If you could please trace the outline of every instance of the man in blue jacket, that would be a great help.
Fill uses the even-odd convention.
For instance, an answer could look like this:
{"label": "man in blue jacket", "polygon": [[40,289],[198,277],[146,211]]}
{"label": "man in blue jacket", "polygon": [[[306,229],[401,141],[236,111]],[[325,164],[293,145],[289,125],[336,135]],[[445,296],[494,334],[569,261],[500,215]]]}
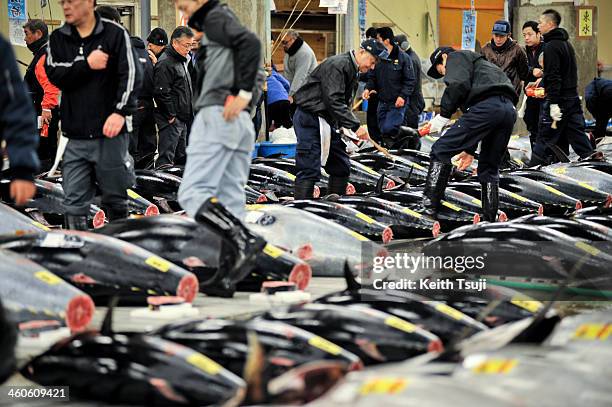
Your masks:
{"label": "man in blue jacket", "polygon": [[400,49],[394,41],[394,35],[392,29],[388,27],[384,27],[377,30],[378,36],[378,41],[382,43],[389,53],[389,57],[380,61],[370,75],[362,96],[366,101],[374,91],[379,96],[378,115],[378,122],[383,141],[387,145],[391,145],[395,141],[404,136],[402,126],[404,122],[405,113],[416,85],[416,78],[410,57]]}
{"label": "man in blue jacket", "polygon": [[281,127],[292,128],[291,111],[291,105],[289,101],[289,97],[290,85],[288,80],[277,72],[276,67],[272,65],[270,73],[267,79],[267,124],[268,130],[274,122],[275,129]]}

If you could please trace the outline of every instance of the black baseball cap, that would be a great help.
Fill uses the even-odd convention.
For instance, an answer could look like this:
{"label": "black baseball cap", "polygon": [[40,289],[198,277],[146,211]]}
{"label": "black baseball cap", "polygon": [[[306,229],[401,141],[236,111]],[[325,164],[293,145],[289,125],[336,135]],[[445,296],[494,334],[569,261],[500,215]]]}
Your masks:
{"label": "black baseball cap", "polygon": [[394,37],[394,43],[398,45],[403,51],[408,51],[411,47],[411,45],[406,35],[404,34],[399,34]]}
{"label": "black baseball cap", "polygon": [[382,44],[377,41],[373,39],[367,39],[361,43],[361,48],[365,50],[377,58],[382,59],[386,59],[390,56],[387,50]]}
{"label": "black baseball cap", "polygon": [[493,34],[504,35],[510,35],[511,31],[510,24],[508,21],[503,20],[499,20],[494,23],[492,31]]}
{"label": "black baseball cap", "polygon": [[445,46],[447,47],[439,47],[431,54],[430,58],[431,64],[432,64],[427,73],[431,78],[438,79],[443,76],[437,71],[436,66],[442,62],[442,54],[449,54],[456,51],[454,48]]}
{"label": "black baseball cap", "polygon": [[167,34],[164,29],[157,27],[152,30],[147,38],[147,42],[160,46],[164,46],[168,45],[168,38]]}

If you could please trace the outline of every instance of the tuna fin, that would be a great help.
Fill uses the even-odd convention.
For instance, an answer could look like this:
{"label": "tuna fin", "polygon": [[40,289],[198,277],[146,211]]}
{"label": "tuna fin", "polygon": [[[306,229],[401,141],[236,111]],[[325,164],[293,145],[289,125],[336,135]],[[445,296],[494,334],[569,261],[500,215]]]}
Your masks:
{"label": "tuna fin", "polygon": [[379,195],[383,193],[383,188],[385,184],[384,181],[385,177],[384,173],[378,180],[376,185],[375,192],[378,196]]}
{"label": "tuna fin", "polygon": [[119,296],[113,296],[109,301],[108,308],[107,312],[102,323],[100,331],[101,335],[109,336],[113,334],[112,326],[112,322],[114,309],[117,305],[119,300]]}
{"label": "tuna fin", "polygon": [[552,146],[547,146],[551,149],[558,160],[563,163],[569,163],[570,161],[569,157],[561,150],[559,146],[555,145],[550,145]]}
{"label": "tuna fin", "polygon": [[345,261],[344,270],[344,277],[347,284],[347,291],[351,292],[355,292],[359,290],[361,288],[361,284],[357,281],[348,263],[348,262]]}
{"label": "tuna fin", "polygon": [[263,374],[265,367],[265,357],[264,350],[255,331],[248,330],[247,334],[247,338],[249,349],[248,354],[243,373],[243,377],[247,385],[247,399],[252,403],[256,403],[257,404],[265,401],[267,392]]}

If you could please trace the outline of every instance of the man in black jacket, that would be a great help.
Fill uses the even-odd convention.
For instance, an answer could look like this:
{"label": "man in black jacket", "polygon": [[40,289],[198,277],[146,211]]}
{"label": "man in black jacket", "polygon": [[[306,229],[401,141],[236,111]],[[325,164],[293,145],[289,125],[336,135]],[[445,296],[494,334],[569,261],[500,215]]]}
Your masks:
{"label": "man in black jacket", "polygon": [[[522,31],[526,46],[525,47],[528,63],[528,77],[525,84],[525,88],[530,84],[535,84],[537,80],[543,77],[543,69],[539,62],[539,59],[544,50],[544,45],[541,34],[538,27],[538,23],[534,21],[526,21],[523,26]],[[532,150],[538,137],[539,121],[541,108],[543,99],[534,97],[528,97],[527,100],[523,118],[530,135],[530,141]]]}
{"label": "man in black jacket", "polygon": [[[366,116],[368,132],[371,139],[379,143],[382,143],[380,129],[378,123],[378,118],[377,114],[379,101],[378,96],[375,92],[371,92],[367,101],[367,112]],[[377,40],[377,28],[371,27],[366,30],[366,39],[370,39]],[[370,75],[374,74],[373,70],[359,75],[359,81],[367,84]]]}
{"label": "man in black jacket", "polygon": [[442,97],[440,114],[430,121],[430,132],[440,132],[459,107],[464,113],[451,128],[434,143],[430,154],[431,160],[423,194],[423,204],[426,214],[436,218],[452,168],[451,159],[459,153],[459,169],[466,169],[472,162],[476,147],[481,143],[478,165],[478,178],[482,186],[482,204],[484,220],[492,222],[497,220],[498,200],[499,168],[507,147],[517,115],[514,105],[518,99],[513,85],[503,71],[480,55],[470,51],[457,51],[448,47],[437,48],[430,58],[432,65],[428,72],[429,76],[435,79],[443,77],[447,87]]}
{"label": "man in black jacket", "polygon": [[39,170],[39,162],[36,152],[38,141],[35,117],[32,104],[28,97],[26,87],[20,76],[13,50],[10,44],[0,35],[0,90],[0,141],[1,146],[5,141],[10,165],[8,175],[11,179],[10,190],[10,196],[17,205],[22,205],[34,196],[36,189],[33,182],[34,174]]}
{"label": "man in black jacket", "polygon": [[351,107],[358,84],[358,72],[364,73],[373,68],[378,60],[388,56],[384,47],[376,41],[370,39],[363,42],[360,49],[327,58],[311,73],[306,82],[295,94],[294,101],[297,107],[293,120],[295,131],[297,136],[296,159],[297,178],[295,185],[295,199],[305,199],[312,198],[315,184],[320,178],[322,164],[330,175],[328,193],[341,195],[345,195],[350,173],[350,165],[346,147],[337,131],[343,128],[353,131],[363,140],[368,140],[368,134],[366,128],[360,126],[360,122],[352,112]]}
{"label": "man in black jacket", "polygon": [[[147,157],[147,161],[152,161],[157,148],[157,137],[155,125],[153,95],[153,64],[149,56],[142,39],[136,36],[130,36],[131,45],[143,73],[143,79],[140,87],[134,90],[137,100],[137,111],[132,120],[132,131],[130,135],[130,140],[129,151],[135,161]],[[122,25],[121,17],[117,9],[111,6],[102,5],[97,7],[96,10],[102,18],[108,19]]]}
{"label": "man in black jacket", "polygon": [[194,33],[189,27],[179,26],[173,32],[171,36],[171,45],[164,52],[155,66],[154,75],[155,89],[154,93],[157,106],[156,120],[159,131],[159,141],[158,146],[159,154],[155,163],[156,167],[177,163],[184,163],[188,123],[192,121],[193,116],[192,99],[192,84],[187,65],[188,61],[187,56],[191,49]]}
{"label": "man in black jacket", "polygon": [[90,205],[96,193],[95,179],[102,193],[102,204],[110,220],[124,218],[128,215],[127,190],[134,182],[133,163],[128,152],[130,124],[129,117],[136,112],[136,96],[133,89],[140,87],[141,74],[132,50],[129,34],[120,24],[101,18],[94,10],[94,0],[75,0],[62,3],[66,23],[51,34],[46,62],[46,69],[49,79],[62,91],[61,110],[63,134],[69,139],[63,158],[63,185],[65,193],[66,223],[67,228],[83,230],[87,228],[87,217]]}
{"label": "man in black jacket", "polygon": [[585,99],[587,108],[596,120],[596,125],[594,133],[597,142],[606,136],[606,131],[609,119],[612,117],[612,80],[601,78],[596,78],[585,88]]}
{"label": "man in black jacket", "polygon": [[413,92],[409,97],[409,101],[404,120],[404,126],[406,126],[414,129],[418,128],[419,122],[419,117],[425,107],[425,101],[422,92],[421,70],[422,70],[421,60],[418,54],[414,50],[405,34],[400,34],[395,37],[394,41],[399,47],[403,51],[408,55],[412,63],[412,66],[415,77],[415,84]]}
{"label": "man in black jacket", "polygon": [[394,43],[394,35],[392,29],[388,27],[384,27],[377,30],[379,42],[386,48],[389,55],[389,59],[382,59],[376,66],[373,73],[369,75],[369,79],[362,95],[363,99],[369,99],[370,93],[377,92],[379,100],[378,111],[378,124],[382,134],[382,139],[385,144],[390,146],[401,137],[407,134],[401,129],[410,97],[413,93],[416,86],[416,81],[412,62],[409,56]]}
{"label": "man in black jacket", "polygon": [[147,51],[150,58],[154,66],[155,65],[165,50],[168,44],[168,40],[167,33],[161,27],[155,27],[149,34],[147,38]]}
{"label": "man in black jacket", "polygon": [[592,153],[593,149],[585,132],[584,117],[577,89],[578,81],[575,51],[569,41],[569,36],[566,30],[558,27],[562,18],[556,10],[548,9],[539,17],[539,29],[544,37],[544,70],[543,81],[546,92],[546,98],[542,105],[538,138],[532,152],[530,166],[542,164],[549,161],[550,148],[558,144],[560,140],[567,140],[576,154],[583,158],[588,156]]}

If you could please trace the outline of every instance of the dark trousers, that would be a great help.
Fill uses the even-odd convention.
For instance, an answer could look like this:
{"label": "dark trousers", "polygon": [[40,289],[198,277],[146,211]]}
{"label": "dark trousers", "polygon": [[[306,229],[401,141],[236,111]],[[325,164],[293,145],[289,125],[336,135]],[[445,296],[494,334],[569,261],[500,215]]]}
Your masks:
{"label": "dark trousers", "polygon": [[537,158],[545,160],[552,154],[550,147],[558,145],[563,149],[567,148],[567,141],[571,145],[574,152],[583,158],[591,154],[593,150],[592,146],[585,132],[584,118],[580,100],[577,96],[570,98],[563,98],[559,104],[563,115],[561,122],[557,123],[557,129],[552,128],[552,120],[550,116],[550,104],[547,100],[543,102],[540,116],[539,131],[538,138],[532,152]]}
{"label": "dark trousers", "polygon": [[367,125],[369,136],[375,141],[379,143],[381,142],[381,134],[380,129],[378,123],[378,107],[379,101],[378,96],[375,94],[370,97],[368,101],[367,120]]}
{"label": "dark trousers", "polygon": [[287,128],[291,128],[293,125],[291,117],[291,106],[288,100],[281,100],[268,105],[267,129],[269,129],[273,122],[276,128],[283,127]]}
{"label": "dark trousers", "polygon": [[112,138],[105,138],[79,140],[73,139],[69,140],[63,158],[63,187],[65,194],[66,215],[83,216],[88,215],[90,206],[96,194],[96,181],[102,193],[102,205],[106,208],[125,208],[127,204],[127,189],[133,186],[135,181],[133,169],[133,162],[128,152],[129,139],[127,132]]}
{"label": "dark trousers", "polygon": [[523,119],[529,132],[530,136],[530,141],[532,150],[538,137],[539,131],[540,113],[543,100],[529,97],[527,100],[527,103],[524,117]]}
{"label": "dark trousers", "polygon": [[594,118],[596,122],[594,133],[594,138],[598,141],[606,136],[607,125],[609,120],[612,116],[612,104],[607,106],[602,106],[599,111],[594,114]]}
{"label": "dark trousers", "polygon": [[157,149],[157,134],[155,125],[154,108],[153,101],[145,101],[139,106],[137,111],[133,118],[133,130],[130,139],[130,146],[129,150],[131,155],[137,160],[143,157],[154,155]]}
{"label": "dark trousers", "polygon": [[[59,134],[58,133],[59,129],[60,113],[59,108],[52,109],[52,118],[48,128],[47,137],[40,136],[37,152],[41,165],[41,172],[48,171],[51,167],[55,158],[57,150]],[[39,134],[41,129],[38,129]]]}
{"label": "dark trousers", "polygon": [[478,177],[481,183],[489,182],[497,183],[499,179],[499,169],[508,145],[517,115],[516,110],[511,100],[503,96],[492,96],[472,106],[459,118],[455,124],[434,143],[431,150],[431,160],[450,164],[453,156],[464,151],[474,153],[480,141],[481,145],[478,161]]}
{"label": "dark trousers", "polygon": [[407,106],[399,108],[395,107],[395,103],[390,103],[379,101],[378,110],[378,124],[382,135],[391,136],[396,136],[400,127],[404,122],[404,118]]}
{"label": "dark trousers", "polygon": [[162,165],[170,164],[171,165],[185,161],[186,151],[187,123],[184,122],[177,118],[176,118],[174,122],[159,129],[159,145],[158,149],[159,155],[155,163],[156,168]]}
{"label": "dark trousers", "polygon": [[404,126],[409,127],[415,129],[417,129],[419,124],[419,117],[422,111],[415,106],[409,105],[406,110],[404,117],[403,127]]}
{"label": "dark trousers", "polygon": [[[320,179],[321,173],[321,149],[319,119],[317,115],[304,111],[298,107],[293,118],[293,123],[297,138],[296,155],[296,159],[297,181],[311,180],[316,182]],[[332,127],[332,134],[330,150],[326,165],[324,167],[327,173],[333,176],[342,177],[348,177],[350,174],[350,161],[346,150],[346,146],[342,141],[340,137]]]}

